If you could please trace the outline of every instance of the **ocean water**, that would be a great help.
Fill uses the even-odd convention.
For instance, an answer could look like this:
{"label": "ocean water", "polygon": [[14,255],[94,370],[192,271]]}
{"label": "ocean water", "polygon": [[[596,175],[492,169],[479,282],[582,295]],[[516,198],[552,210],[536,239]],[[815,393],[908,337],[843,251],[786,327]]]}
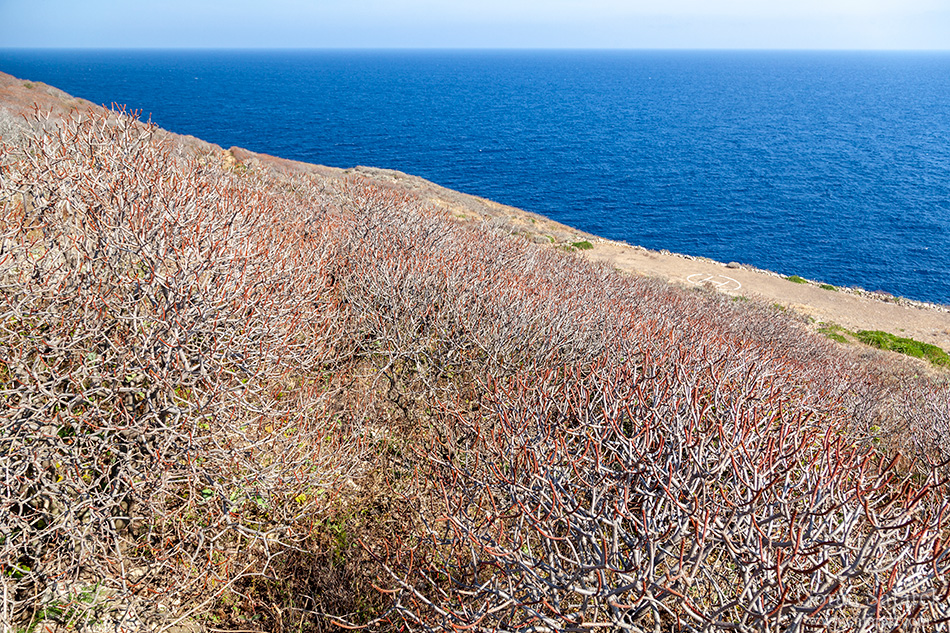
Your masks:
{"label": "ocean water", "polygon": [[0,71],[48,83],[95,103],[122,103],[172,131],[279,156],[340,167],[368,165],[410,172],[449,187],[543,214],[589,232],[643,246],[749,264],[787,274],[950,305],[950,54],[805,52],[309,51],[0,51]]}

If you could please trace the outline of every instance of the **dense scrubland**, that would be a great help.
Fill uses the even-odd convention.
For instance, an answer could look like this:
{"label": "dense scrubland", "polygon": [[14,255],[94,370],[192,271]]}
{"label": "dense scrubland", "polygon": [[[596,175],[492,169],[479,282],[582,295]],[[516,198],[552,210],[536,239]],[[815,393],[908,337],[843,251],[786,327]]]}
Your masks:
{"label": "dense scrubland", "polygon": [[3,149],[0,174],[0,561],[4,623],[17,631],[49,626],[165,629],[191,623],[213,629],[320,631],[354,626],[370,630],[573,631],[858,631],[935,630],[950,621],[950,504],[948,500],[950,397],[945,375],[872,351],[854,352],[810,333],[790,316],[764,305],[625,276],[566,253],[503,235],[494,226],[460,222],[393,190],[358,179],[250,171],[180,152],[134,119],[115,113],[34,124],[34,133]]}

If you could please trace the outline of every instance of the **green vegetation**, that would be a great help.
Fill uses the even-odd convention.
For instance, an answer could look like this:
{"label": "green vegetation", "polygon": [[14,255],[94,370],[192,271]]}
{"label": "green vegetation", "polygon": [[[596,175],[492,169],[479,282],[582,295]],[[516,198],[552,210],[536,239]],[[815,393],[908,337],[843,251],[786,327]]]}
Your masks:
{"label": "green vegetation", "polygon": [[830,291],[835,291],[837,293],[838,289],[837,287],[830,284],[824,283],[823,283],[818,286],[822,289]]}
{"label": "green vegetation", "polygon": [[944,350],[937,346],[921,342],[911,338],[900,337],[883,331],[870,331],[862,330],[854,333],[855,338],[866,344],[882,349],[896,352],[918,358],[926,359],[935,365],[943,367],[950,367],[950,355]]}
{"label": "green vegetation", "polygon": [[[80,630],[84,627],[97,624],[96,620],[91,611],[98,603],[105,603],[105,597],[97,584],[80,590],[77,595],[71,596],[67,599],[59,599],[48,602],[36,611],[26,624],[16,629],[16,633],[34,633],[38,630],[41,623],[56,623],[64,625],[63,629],[70,630]],[[42,627],[44,631],[49,629]]]}
{"label": "green vegetation", "polygon": [[789,281],[798,284],[808,284],[807,280],[797,275],[792,275],[785,278]]}
{"label": "green vegetation", "polygon": [[950,368],[950,355],[944,350],[937,346],[929,344],[907,337],[902,337],[883,331],[872,331],[862,330],[854,332],[834,323],[822,323],[817,331],[827,337],[839,343],[846,344],[857,341],[876,348],[927,360],[936,366]]}
{"label": "green vegetation", "polygon": [[[594,248],[594,245],[590,242],[586,240],[576,242],[557,245],[559,249],[569,252],[573,252],[581,250],[589,250]],[[552,243],[554,238],[549,238],[552,239]]]}
{"label": "green vegetation", "polygon": [[818,332],[825,335],[826,337],[839,343],[845,344],[849,343],[849,339],[844,334],[851,334],[853,337],[853,333],[835,324],[822,324],[822,327],[818,327]]}

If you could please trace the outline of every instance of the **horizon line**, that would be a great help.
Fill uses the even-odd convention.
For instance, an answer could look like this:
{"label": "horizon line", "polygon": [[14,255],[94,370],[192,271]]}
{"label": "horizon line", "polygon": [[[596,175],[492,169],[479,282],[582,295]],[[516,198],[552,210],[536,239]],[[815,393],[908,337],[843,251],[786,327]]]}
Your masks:
{"label": "horizon line", "polygon": [[950,53],[950,48],[794,48],[728,47],[528,47],[491,47],[391,46],[374,47],[346,46],[251,46],[243,47],[187,46],[0,46],[0,51],[122,51],[231,51],[236,52],[303,51],[400,52],[591,52],[793,52],[797,53],[814,52],[895,53]]}

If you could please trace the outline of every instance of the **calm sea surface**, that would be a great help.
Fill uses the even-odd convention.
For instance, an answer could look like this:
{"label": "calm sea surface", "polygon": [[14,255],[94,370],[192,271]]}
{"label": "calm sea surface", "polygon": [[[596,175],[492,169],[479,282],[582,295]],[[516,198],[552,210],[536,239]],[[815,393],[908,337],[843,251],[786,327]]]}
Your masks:
{"label": "calm sea surface", "polygon": [[368,165],[407,171],[449,187],[530,210],[602,236],[646,246],[744,263],[840,285],[855,285],[924,300],[950,304],[950,54],[705,52],[177,52],[0,51],[0,70],[22,78],[43,81],[100,104],[121,103],[150,115],[159,126],[229,147],[235,145],[279,156],[340,167]]}

